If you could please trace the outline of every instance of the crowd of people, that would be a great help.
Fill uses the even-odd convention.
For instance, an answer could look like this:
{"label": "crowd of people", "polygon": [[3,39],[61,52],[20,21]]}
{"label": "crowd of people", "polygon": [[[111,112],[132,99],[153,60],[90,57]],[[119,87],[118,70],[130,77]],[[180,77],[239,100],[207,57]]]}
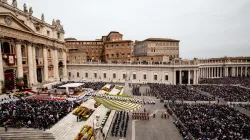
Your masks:
{"label": "crowd of people", "polygon": [[[187,129],[188,133],[189,131],[195,139],[219,139],[221,140],[250,139],[250,118],[247,116],[235,110],[235,109],[225,105],[207,104],[196,104],[192,105],[186,104],[170,104],[170,106],[176,115],[184,125]],[[182,131],[186,133],[184,130]]]}
{"label": "crowd of people", "polygon": [[14,102],[11,102],[0,104],[0,126],[7,125],[8,127],[12,127],[19,128],[24,127],[35,128],[44,129],[44,130],[49,128],[65,116],[76,107],[79,105],[78,103],[65,101],[55,100],[48,100],[26,99],[21,99]]}
{"label": "crowd of people", "polygon": [[155,83],[153,84],[149,84],[150,88],[149,92],[151,92],[150,94],[155,96],[159,98],[163,98],[165,100],[180,100],[195,101],[199,101],[197,100],[204,101],[211,101],[216,99],[213,97],[209,97],[202,94],[198,92],[191,89],[192,88],[185,85],[173,85],[159,84]]}
{"label": "crowd of people", "polygon": [[128,112],[127,112],[121,111],[123,112],[118,112],[116,115],[116,117],[111,130],[111,135],[114,136],[126,137],[127,130],[129,118]]}
{"label": "crowd of people", "polygon": [[218,84],[233,85],[239,85],[250,88],[250,77],[224,77],[222,78],[218,78],[210,79],[204,78],[206,79],[202,79],[198,82],[201,84]]}
{"label": "crowd of people", "polygon": [[139,120],[149,120],[149,113],[147,112],[133,112],[132,115],[132,119]]}
{"label": "crowd of people", "polygon": [[115,96],[105,95],[93,93],[90,93],[86,95],[96,97],[103,98],[111,100],[116,100],[121,101],[134,103],[147,104],[155,104],[155,101],[153,99],[149,100],[145,100],[140,98],[131,98],[123,97]]}
{"label": "crowd of people", "polygon": [[139,85],[136,85],[132,86],[132,94],[135,96],[141,96],[141,92],[138,90],[140,90],[140,86]]}
{"label": "crowd of people", "polygon": [[222,85],[196,85],[193,87],[202,91],[207,92],[215,96],[222,98],[226,101],[235,102],[246,102],[250,100],[250,89],[243,88],[238,86]]}

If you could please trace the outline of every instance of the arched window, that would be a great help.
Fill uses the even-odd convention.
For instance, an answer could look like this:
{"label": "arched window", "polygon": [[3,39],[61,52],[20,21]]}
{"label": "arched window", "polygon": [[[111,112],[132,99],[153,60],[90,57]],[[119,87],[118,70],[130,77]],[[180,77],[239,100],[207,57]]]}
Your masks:
{"label": "arched window", "polygon": [[1,46],[1,49],[2,53],[12,53],[12,50],[10,44],[8,42],[4,42]]}

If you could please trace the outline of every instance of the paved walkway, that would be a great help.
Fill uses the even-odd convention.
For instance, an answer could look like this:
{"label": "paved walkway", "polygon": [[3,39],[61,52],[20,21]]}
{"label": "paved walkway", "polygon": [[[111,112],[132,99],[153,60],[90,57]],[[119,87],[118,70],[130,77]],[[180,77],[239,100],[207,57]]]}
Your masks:
{"label": "paved walkway", "polygon": [[77,122],[77,117],[71,113],[70,113],[56,124],[49,130],[46,130],[46,131],[51,133],[55,136],[56,140],[73,140],[78,134],[84,125],[88,125],[93,126],[93,122],[97,114],[100,115],[100,122],[102,121],[106,114],[108,110],[108,109],[101,105],[97,108],[94,108],[94,103],[95,103],[94,99],[90,99],[86,102],[82,103],[82,106],[89,107],[87,108],[95,109],[94,113],[89,117],[87,121],[85,121]]}

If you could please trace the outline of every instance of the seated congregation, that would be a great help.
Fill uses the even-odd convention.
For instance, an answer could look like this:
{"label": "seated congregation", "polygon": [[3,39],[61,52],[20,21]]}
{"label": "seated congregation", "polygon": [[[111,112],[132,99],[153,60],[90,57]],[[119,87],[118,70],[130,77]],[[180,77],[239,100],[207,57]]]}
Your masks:
{"label": "seated congregation", "polygon": [[[190,132],[192,136],[196,139],[214,139],[227,140],[232,139],[236,140],[245,139],[250,139],[250,118],[243,114],[230,107],[225,105],[207,104],[196,104],[192,105],[186,104],[170,104],[170,106],[177,117],[179,118],[181,122],[178,122],[175,123],[180,130],[182,134]],[[188,131],[185,131],[179,124],[182,122]]]}
{"label": "seated congregation", "polygon": [[127,130],[129,118],[128,112],[120,111],[122,112],[117,112],[116,115],[115,122],[114,120],[113,125],[111,129],[111,135],[113,136],[126,137],[127,133]]}
{"label": "seated congregation", "polygon": [[204,101],[212,101],[216,99],[213,97],[208,97],[198,92],[191,89],[191,87],[184,85],[171,85],[161,84],[153,83],[155,84],[150,84],[150,89],[151,95],[153,95],[159,98],[161,98],[165,100],[178,100],[195,101],[199,101],[197,100]]}
{"label": "seated congregation", "polygon": [[4,126],[2,125],[5,124],[9,127],[19,128],[23,127],[32,128],[47,129],[54,125],[56,123],[70,112],[79,105],[78,103],[74,102],[70,102],[66,100],[42,100],[34,98],[30,98],[32,99],[21,99],[14,102],[9,102],[0,104],[0,126]]}

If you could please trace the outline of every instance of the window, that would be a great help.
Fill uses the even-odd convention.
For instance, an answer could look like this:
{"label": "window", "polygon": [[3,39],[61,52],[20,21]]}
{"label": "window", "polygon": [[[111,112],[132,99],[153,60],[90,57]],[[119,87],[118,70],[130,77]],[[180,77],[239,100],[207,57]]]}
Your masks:
{"label": "window", "polygon": [[77,77],[79,77],[79,72],[77,72]]}
{"label": "window", "polygon": [[106,74],[105,72],[103,77],[106,78]]}
{"label": "window", "polygon": [[50,36],[50,31],[47,31],[47,36]]}
{"label": "window", "polygon": [[71,72],[68,73],[69,77],[71,77]]}
{"label": "window", "polygon": [[88,73],[85,73],[85,77],[88,78]]}
{"label": "window", "polygon": [[94,77],[97,78],[97,73],[94,73]]}
{"label": "window", "polygon": [[39,32],[40,30],[40,28],[38,27],[36,27],[36,31]]}
{"label": "window", "polygon": [[57,38],[60,39],[60,33],[57,33]]}
{"label": "window", "polygon": [[126,77],[126,74],[123,74],[123,79],[127,78]]}
{"label": "window", "polygon": [[22,44],[21,49],[22,57],[26,57],[26,55],[25,46],[23,45]]}
{"label": "window", "polygon": [[118,43],[116,46],[117,50],[118,48]]}
{"label": "window", "polygon": [[150,59],[153,60],[153,58]]}
{"label": "window", "polygon": [[136,79],[136,74],[133,74],[133,79]]}
{"label": "window", "polygon": [[165,75],[165,80],[168,81],[168,75]]}
{"label": "window", "polygon": [[157,80],[157,75],[154,75],[154,80]]}
{"label": "window", "polygon": [[112,57],[114,57],[114,54],[111,54]]}
{"label": "window", "polygon": [[146,74],[143,75],[145,81],[147,78]]}
{"label": "window", "polygon": [[109,58],[109,54],[107,54],[107,58]]}
{"label": "window", "polygon": [[113,74],[113,78],[116,78],[116,74],[114,72]]}

